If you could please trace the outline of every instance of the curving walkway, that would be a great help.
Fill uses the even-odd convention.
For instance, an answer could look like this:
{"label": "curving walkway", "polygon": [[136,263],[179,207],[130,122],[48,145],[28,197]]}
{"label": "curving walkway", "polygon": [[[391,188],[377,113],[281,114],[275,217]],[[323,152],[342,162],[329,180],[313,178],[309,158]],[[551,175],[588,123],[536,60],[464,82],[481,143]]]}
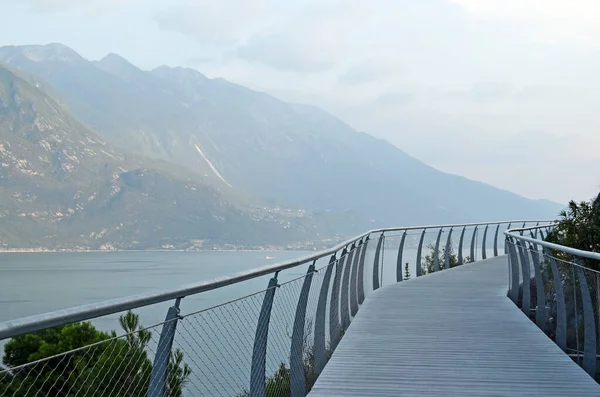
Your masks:
{"label": "curving walkway", "polygon": [[523,396],[600,396],[600,386],[569,358],[506,297],[508,282],[507,257],[498,257],[385,287],[371,294],[364,303],[311,392],[308,396]]}

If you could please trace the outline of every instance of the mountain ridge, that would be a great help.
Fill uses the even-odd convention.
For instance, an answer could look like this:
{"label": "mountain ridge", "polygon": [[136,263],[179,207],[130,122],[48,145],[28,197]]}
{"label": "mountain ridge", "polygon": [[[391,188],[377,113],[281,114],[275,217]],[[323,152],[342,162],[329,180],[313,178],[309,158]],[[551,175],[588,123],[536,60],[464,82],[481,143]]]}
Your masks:
{"label": "mountain ridge", "polygon": [[138,156],[126,153],[106,142],[78,120],[56,100],[42,90],[0,65],[0,219],[0,249],[23,249],[32,248],[89,250],[180,248],[245,247],[302,242],[308,246],[308,237],[318,235],[319,231],[311,223],[307,214],[255,208],[235,200],[235,196],[198,176],[175,165],[157,163]]}
{"label": "mountain ridge", "polygon": [[[435,169],[410,156],[392,144],[356,130],[323,110],[310,105],[292,104],[222,79],[210,79],[194,69],[162,66],[149,71],[131,69],[126,78],[119,62],[84,62],[30,60],[25,50],[0,48],[0,60],[48,81],[62,96],[71,110],[105,139],[126,150],[179,165],[201,175],[216,177],[209,164],[234,188],[254,197],[262,197],[268,202],[309,210],[346,213],[360,220],[361,228],[399,224],[449,223],[518,218],[550,218],[555,216],[562,206],[547,201],[526,199],[508,191]],[[122,62],[123,58],[117,55],[108,57]]]}

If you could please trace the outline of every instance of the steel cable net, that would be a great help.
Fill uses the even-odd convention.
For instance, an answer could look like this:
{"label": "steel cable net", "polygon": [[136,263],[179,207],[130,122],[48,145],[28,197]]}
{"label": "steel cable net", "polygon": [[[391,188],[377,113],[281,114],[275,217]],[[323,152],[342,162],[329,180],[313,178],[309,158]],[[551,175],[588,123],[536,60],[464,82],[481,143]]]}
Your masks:
{"label": "steel cable net", "polygon": [[510,288],[518,306],[562,349],[568,354],[592,376],[600,380],[600,368],[596,361],[600,351],[600,272],[589,267],[594,265],[584,258],[575,258],[562,252],[547,250],[525,242],[508,241],[507,243],[512,252],[510,256],[511,264]]}
{"label": "steel cable net", "polygon": [[244,390],[248,388],[254,339],[265,291],[263,291],[229,303],[196,313],[184,315],[178,323],[173,346],[186,352],[186,357],[192,371],[185,386],[185,395],[214,396],[235,396]]}
{"label": "steel cable net", "polygon": [[[584,267],[585,261],[581,260],[575,262],[558,258],[548,255],[543,262],[550,264],[550,260],[555,261],[562,287],[565,302],[564,307],[566,326],[566,352],[580,365],[586,369],[591,358],[595,361],[600,352],[600,272]],[[549,336],[556,340],[557,334],[556,319],[558,310],[556,289],[555,285],[547,286],[551,288],[545,288],[546,295],[546,305],[550,307],[551,320],[549,324]],[[594,362],[595,370],[593,376],[600,381],[600,367]],[[551,276],[551,267],[547,266],[546,275]]]}
{"label": "steel cable net", "polygon": [[[382,285],[394,284],[400,280],[398,273],[400,271],[402,280],[417,277],[417,266],[419,250],[421,244],[420,271],[421,276],[438,271],[445,270],[447,258],[449,268],[483,259],[483,248],[485,248],[486,258],[493,258],[497,252],[498,256],[504,254],[504,246],[501,234],[509,225],[501,225],[499,229],[496,225],[490,225],[486,234],[484,225],[476,228],[471,226],[454,228],[448,227],[443,228],[440,235],[440,228],[432,228],[426,229],[424,234],[422,229],[389,232],[385,232],[385,238],[380,256]],[[371,275],[379,234],[371,236],[365,267],[367,273]],[[434,256],[437,248],[437,264]],[[368,287],[372,287],[372,283],[368,283]],[[485,246],[483,237],[485,233]],[[402,261],[399,265],[398,260]]]}
{"label": "steel cable net", "polygon": [[[128,313],[122,316],[125,325],[133,326],[134,331],[118,337],[115,332],[107,333],[98,331],[89,323],[77,323],[15,338],[8,343],[3,363],[17,364],[32,361],[21,365],[8,365],[0,371],[0,396],[52,396],[146,396],[148,393],[155,354],[162,354],[156,350],[163,323],[147,328],[142,328],[137,324],[138,320],[136,314]],[[188,374],[182,352],[174,352],[168,367],[168,380],[164,395],[181,396],[183,383]],[[95,342],[77,349],[68,349],[73,345],[82,344],[85,341]],[[16,348],[11,350],[11,343]]]}
{"label": "steel cable net", "polygon": [[[264,339],[255,340],[257,335],[264,335],[267,324],[263,324],[257,329],[262,306],[268,291],[266,290],[222,305],[201,311],[182,315],[178,324],[173,346],[185,352],[185,360],[191,372],[183,386],[183,396],[250,396],[253,350],[256,342],[265,342]],[[291,396],[290,354],[292,337],[299,298],[306,278],[307,264],[279,276],[278,281],[292,279],[286,282],[279,282],[275,289],[266,339],[266,348],[264,380],[265,396],[270,397]],[[301,351],[305,385],[308,390],[314,382],[314,331],[316,311],[328,260],[322,259],[315,264],[316,272],[312,273],[309,292],[307,296]]]}

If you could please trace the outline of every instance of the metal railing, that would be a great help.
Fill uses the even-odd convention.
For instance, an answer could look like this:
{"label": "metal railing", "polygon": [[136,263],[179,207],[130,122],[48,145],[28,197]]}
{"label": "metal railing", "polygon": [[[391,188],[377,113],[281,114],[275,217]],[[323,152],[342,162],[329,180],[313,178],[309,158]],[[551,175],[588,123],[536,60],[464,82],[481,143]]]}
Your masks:
{"label": "metal railing", "polygon": [[507,249],[509,253],[509,298],[542,330],[567,354],[575,360],[591,376],[600,381],[599,363],[600,353],[600,272],[591,267],[600,268],[600,253],[589,252],[559,245],[545,241],[553,226],[535,227],[511,229],[505,232]]}
{"label": "metal railing", "polygon": [[[142,294],[0,323],[0,340],[12,338],[5,347],[5,368],[0,369],[0,395],[15,396],[173,396],[196,395],[253,396],[303,396],[307,394],[358,312],[367,295],[387,284],[405,281],[412,275],[416,277],[505,253],[509,245],[501,246],[500,231],[509,230],[513,224],[550,224],[549,220],[500,222],[390,228],[371,230],[328,249],[302,258],[161,292]],[[155,306],[172,300],[164,321],[150,327],[142,327],[139,316],[129,311]],[[118,313],[123,335],[95,330],[92,324],[83,322]],[[240,290],[231,293],[223,303],[202,306],[195,297],[202,297],[209,291],[235,285]],[[253,280],[260,282],[267,275],[266,288],[253,293],[242,293],[243,286]],[[184,302],[189,302],[185,312],[181,309]],[[452,239],[459,233],[458,244]],[[392,249],[393,255],[384,255]]]}

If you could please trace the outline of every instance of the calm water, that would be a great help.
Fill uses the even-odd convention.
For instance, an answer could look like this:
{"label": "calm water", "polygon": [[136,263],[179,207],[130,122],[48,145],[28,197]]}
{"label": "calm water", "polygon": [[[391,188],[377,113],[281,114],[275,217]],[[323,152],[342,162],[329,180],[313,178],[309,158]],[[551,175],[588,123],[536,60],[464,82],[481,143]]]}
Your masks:
{"label": "calm water", "polygon": [[[135,294],[167,289],[211,279],[290,259],[306,256],[307,252],[282,251],[278,252],[130,252],[104,253],[0,253],[0,322],[51,311]],[[194,368],[187,395],[235,395],[247,387],[253,340],[263,295],[256,295],[219,308],[194,314],[181,321],[174,345],[185,351],[186,361]],[[283,286],[276,293],[268,340],[267,373],[274,373],[281,362],[287,361],[295,309],[302,279]],[[270,275],[254,280],[185,298],[181,305],[182,315],[193,313],[266,289]],[[162,322],[172,301],[154,306],[136,309],[144,326],[151,326]],[[389,238],[390,247],[383,254],[383,285],[395,283],[397,250],[393,238]],[[314,311],[324,271],[314,277],[309,299],[308,319],[314,318]],[[365,287],[367,295],[371,288],[375,241],[369,247],[365,264]],[[95,326],[103,330],[119,329],[118,314],[92,320]],[[304,275],[307,269],[306,265],[281,273],[278,280],[280,284]],[[416,249],[405,248],[402,263],[408,262],[413,278],[416,259]],[[329,258],[317,261],[317,268],[325,266]],[[157,339],[161,327],[152,330]],[[434,236],[428,237],[427,244]]]}
{"label": "calm water", "polygon": [[[121,252],[99,253],[0,253],[0,322],[12,319],[129,295],[173,288],[179,286],[233,274],[246,270],[308,255],[308,252],[288,251],[270,252],[256,251],[252,252]],[[206,293],[184,299],[183,306],[192,301],[190,308],[196,309],[209,306],[266,288],[269,276],[259,279],[245,282],[232,287]],[[391,236],[386,240],[390,245],[382,255],[384,263],[383,284],[395,282],[397,250],[393,244],[399,244],[399,236]],[[416,259],[416,248],[405,248],[402,262],[408,262],[413,276]],[[303,275],[306,270],[305,265],[301,268],[291,269],[280,275],[280,282]],[[369,247],[365,280],[371,280],[369,273],[376,244],[373,240]],[[425,244],[434,242],[435,234],[428,234]],[[468,255],[468,242],[471,237],[467,235],[463,254]],[[317,267],[327,265],[327,259],[318,262]],[[161,321],[164,315],[149,320]],[[492,250],[488,247],[488,255],[493,255]],[[424,248],[423,255],[429,253]]]}
{"label": "calm water", "polygon": [[[141,252],[93,253],[0,253],[0,322],[13,319],[135,294],[167,289],[211,279],[290,259],[306,256],[307,252]],[[186,360],[193,368],[191,392],[186,395],[234,395],[246,387],[253,337],[262,294],[231,305],[191,316],[180,324],[175,344],[186,352]],[[263,290],[267,287],[269,276],[185,298],[181,305],[182,314],[188,314]],[[151,326],[163,321],[168,308],[173,302],[165,303],[135,310],[140,316],[144,326]],[[104,330],[119,329],[117,314],[92,320],[95,326]],[[284,358],[286,349],[270,343],[271,357],[276,358],[268,370],[275,371],[279,358]],[[291,269],[280,276],[279,281],[284,282],[303,275],[306,270],[304,265],[301,269]],[[238,368],[214,368],[214,363],[231,361],[231,355],[237,356]],[[274,335],[287,333],[287,318],[285,325],[273,327]],[[148,348],[154,350],[161,327],[151,329],[155,337]],[[289,289],[282,297],[293,300],[297,289]],[[237,333],[235,339],[222,335],[233,330]],[[286,307],[277,309],[278,312],[294,312]],[[282,298],[276,305],[290,306]],[[217,342],[221,344],[215,354],[214,347]],[[208,377],[212,378],[211,382],[205,382]]]}
{"label": "calm water", "polygon": [[[274,263],[307,255],[306,252],[283,251],[279,252],[125,252],[101,253],[0,253],[0,322],[12,319],[129,295],[167,289],[231,274]],[[229,297],[248,292],[265,289],[268,278],[246,282],[229,291]],[[210,298],[195,300],[206,305],[216,304],[219,297],[226,297],[213,291],[205,294]],[[302,270],[288,272],[286,276],[301,275]],[[160,321],[163,316],[153,320]]]}

